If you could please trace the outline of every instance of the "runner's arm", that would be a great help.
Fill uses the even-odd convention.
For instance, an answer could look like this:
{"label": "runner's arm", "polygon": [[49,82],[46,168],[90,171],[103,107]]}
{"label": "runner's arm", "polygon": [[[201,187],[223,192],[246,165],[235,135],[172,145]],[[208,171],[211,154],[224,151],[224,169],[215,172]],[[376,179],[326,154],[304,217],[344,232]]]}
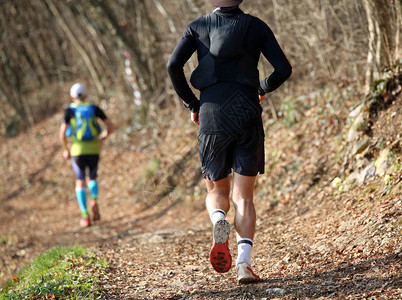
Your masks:
{"label": "runner's arm", "polygon": [[63,122],[60,127],[59,135],[59,139],[62,145],[63,149],[63,156],[66,160],[70,158],[70,149],[69,151],[67,140],[66,133],[68,125],[67,123]]}
{"label": "runner's arm", "polygon": [[96,117],[102,120],[102,121],[106,126],[106,127],[100,134],[98,138],[100,141],[104,140],[113,132],[115,128],[114,124],[106,115],[102,109],[101,109],[97,106],[95,106],[95,113]]}
{"label": "runner's arm", "polygon": [[182,99],[185,106],[189,108],[191,112],[197,112],[199,109],[199,101],[191,89],[186,79],[184,72],[184,67],[185,63],[189,60],[193,53],[197,50],[196,43],[191,35],[185,33],[175,48],[172,53],[170,57],[167,65],[167,69],[175,90],[181,99]]}
{"label": "runner's arm", "polygon": [[102,120],[106,127],[101,133],[99,136],[99,140],[103,140],[105,139],[114,131],[115,127],[112,121],[108,118]]}
{"label": "runner's arm", "polygon": [[275,90],[276,89],[289,78],[292,72],[292,67],[282,50],[275,37],[272,31],[268,26],[265,24],[264,36],[265,34],[262,53],[266,59],[270,62],[274,69],[273,73],[272,73],[266,78],[260,81],[260,85],[259,94],[264,95]]}

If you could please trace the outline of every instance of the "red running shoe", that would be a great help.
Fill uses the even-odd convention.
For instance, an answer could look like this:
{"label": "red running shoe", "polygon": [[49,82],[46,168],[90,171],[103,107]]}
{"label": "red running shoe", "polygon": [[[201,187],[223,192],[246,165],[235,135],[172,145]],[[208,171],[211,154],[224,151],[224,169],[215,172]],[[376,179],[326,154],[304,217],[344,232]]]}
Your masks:
{"label": "red running shoe", "polygon": [[225,273],[229,271],[232,264],[232,260],[229,248],[229,242],[228,244],[230,229],[230,224],[225,220],[220,220],[215,223],[213,230],[213,246],[210,252],[210,260],[214,270],[220,273]]}
{"label": "red running shoe", "polygon": [[95,199],[93,199],[90,204],[90,209],[93,221],[96,221],[100,219],[99,207]]}
{"label": "red running shoe", "polygon": [[88,227],[92,224],[90,224],[90,220],[89,216],[87,217],[82,217],[80,221],[80,226],[83,227]]}

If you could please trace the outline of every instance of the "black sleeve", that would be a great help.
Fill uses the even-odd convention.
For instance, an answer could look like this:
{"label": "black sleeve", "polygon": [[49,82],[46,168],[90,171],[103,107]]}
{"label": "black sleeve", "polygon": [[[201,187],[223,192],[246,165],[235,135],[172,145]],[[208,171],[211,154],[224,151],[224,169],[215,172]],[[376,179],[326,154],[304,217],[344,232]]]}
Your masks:
{"label": "black sleeve", "polygon": [[74,116],[74,111],[70,108],[66,108],[64,112],[63,123],[69,124],[72,117],[73,118]]}
{"label": "black sleeve", "polygon": [[107,119],[107,117],[105,113],[104,113],[102,109],[101,109],[97,106],[95,104],[95,113],[96,117],[101,118],[99,119],[103,120]]}
{"label": "black sleeve", "polygon": [[260,85],[259,94],[263,95],[266,93],[274,91],[276,89],[284,82],[289,78],[292,72],[292,67],[282,50],[277,41],[272,31],[268,26],[268,25],[261,21],[263,25],[264,35],[264,41],[262,51],[262,53],[266,59],[270,62],[274,69],[274,72],[268,77],[260,81]]}
{"label": "black sleeve", "polygon": [[185,63],[189,60],[192,55],[197,49],[196,42],[191,34],[189,27],[188,26],[186,30],[183,34],[182,38],[173,51],[169,59],[167,66],[167,70],[172,82],[174,88],[176,92],[183,101],[184,105],[189,108],[193,112],[197,112],[199,109],[199,101],[191,89],[186,79],[184,72],[184,67]]}

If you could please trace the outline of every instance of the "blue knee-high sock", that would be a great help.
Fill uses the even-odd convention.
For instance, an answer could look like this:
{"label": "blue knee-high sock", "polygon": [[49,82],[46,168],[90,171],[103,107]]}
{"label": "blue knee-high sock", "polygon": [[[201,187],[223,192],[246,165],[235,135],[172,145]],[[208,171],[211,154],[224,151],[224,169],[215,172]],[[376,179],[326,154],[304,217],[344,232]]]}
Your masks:
{"label": "blue knee-high sock", "polygon": [[90,180],[88,183],[88,187],[90,191],[91,195],[91,198],[96,200],[98,196],[98,185],[96,180]]}
{"label": "blue knee-high sock", "polygon": [[81,210],[82,214],[84,217],[88,217],[87,204],[86,197],[86,193],[85,188],[76,188],[76,196]]}

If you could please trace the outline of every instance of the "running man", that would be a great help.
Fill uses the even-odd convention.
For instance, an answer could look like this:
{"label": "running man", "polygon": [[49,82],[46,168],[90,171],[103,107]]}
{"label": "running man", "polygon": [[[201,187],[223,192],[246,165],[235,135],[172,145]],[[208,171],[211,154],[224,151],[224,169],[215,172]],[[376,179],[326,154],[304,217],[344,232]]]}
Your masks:
{"label": "running man", "polygon": [[[87,227],[91,225],[90,214],[93,222],[100,219],[99,208],[97,202],[98,194],[97,173],[101,145],[114,129],[114,125],[112,122],[99,107],[91,103],[85,102],[87,95],[85,86],[77,82],[71,87],[70,92],[72,103],[65,111],[63,121],[60,128],[59,137],[63,147],[63,157],[67,160],[71,159],[73,168],[76,175],[76,182],[75,189],[76,195],[82,215],[80,222],[80,227]],[[91,195],[90,210],[88,213],[87,204],[86,186],[88,186]],[[98,123],[98,119],[102,120],[106,127],[102,132]],[[68,149],[67,136],[71,135],[71,148]],[[85,182],[88,178],[88,183]]]}
{"label": "running man", "polygon": [[[233,172],[232,185],[232,198],[235,210],[234,225],[236,232],[238,251],[236,266],[237,279],[239,283],[255,282],[261,279],[251,269],[251,253],[255,231],[256,213],[253,201],[254,185],[258,173],[264,174],[264,131],[261,116],[262,110],[259,99],[263,99],[264,95],[277,89],[292,74],[292,68],[269,26],[258,18],[244,13],[238,6],[243,0],[211,0],[211,4],[216,7],[214,11],[197,19],[188,25],[170,57],[167,68],[174,87],[184,104],[191,112],[191,120],[199,126],[198,140],[202,174],[205,179],[207,190],[206,205],[213,227],[213,246],[210,253],[211,264],[217,272],[228,272],[231,267],[232,261],[229,249],[229,238],[230,226],[226,218],[230,205],[229,197],[231,188],[229,175]],[[198,66],[192,73],[190,81],[194,88],[200,90],[200,101],[189,87],[183,68],[194,52],[198,53]],[[275,69],[270,76],[261,80],[259,78],[258,63],[261,52]]]}

